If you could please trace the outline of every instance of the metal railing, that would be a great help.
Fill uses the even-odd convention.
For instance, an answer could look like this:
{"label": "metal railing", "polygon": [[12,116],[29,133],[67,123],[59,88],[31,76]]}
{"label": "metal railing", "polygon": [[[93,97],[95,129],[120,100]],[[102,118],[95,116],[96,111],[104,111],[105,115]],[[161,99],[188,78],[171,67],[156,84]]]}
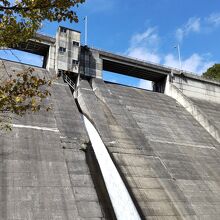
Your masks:
{"label": "metal railing", "polygon": [[64,82],[66,82],[74,91],[75,89],[75,83],[73,81],[73,79],[72,81],[70,77],[69,77],[64,73],[62,73]]}

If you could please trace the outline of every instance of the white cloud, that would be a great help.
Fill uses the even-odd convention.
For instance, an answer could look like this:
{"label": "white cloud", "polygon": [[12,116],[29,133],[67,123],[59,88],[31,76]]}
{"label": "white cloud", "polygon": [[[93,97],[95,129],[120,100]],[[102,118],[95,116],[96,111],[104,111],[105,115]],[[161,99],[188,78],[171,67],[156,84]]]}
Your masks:
{"label": "white cloud", "polygon": [[[200,56],[199,54],[195,53],[189,57],[184,60],[182,60],[182,69],[188,71],[199,74],[200,75],[204,72],[216,62],[212,61],[207,61],[204,56]],[[179,62],[177,57],[176,57],[172,54],[167,54],[164,59],[164,64],[171,67],[175,68],[179,68]]]}
{"label": "white cloud", "polygon": [[152,82],[147,80],[140,79],[138,86],[140,88],[147,89],[148,90],[152,90]]}
{"label": "white cloud", "polygon": [[208,23],[214,25],[215,26],[219,26],[220,24],[220,13],[212,13],[210,16],[205,19]]}
{"label": "white cloud", "polygon": [[188,19],[187,23],[182,26],[182,27],[177,29],[176,32],[176,36],[178,41],[180,42],[182,41],[184,37],[193,32],[200,32],[201,24],[201,20],[200,18],[192,17]]}
{"label": "white cloud", "polygon": [[164,59],[164,65],[175,68],[179,68],[179,62],[173,54],[167,54]]}
{"label": "white cloud", "polygon": [[190,18],[185,26],[185,29],[187,33],[192,32],[199,32],[200,30],[200,18]]}
{"label": "white cloud", "polygon": [[131,38],[130,45],[128,49],[125,54],[132,57],[139,59],[145,60],[147,61],[159,63],[160,61],[160,57],[158,54],[158,48],[160,39],[157,33],[157,31],[155,27],[149,27],[145,32],[141,33],[134,34]]}
{"label": "white cloud", "polygon": [[[178,56],[171,54],[164,54],[159,53],[159,47],[160,37],[157,32],[158,29],[150,27],[145,32],[136,34],[131,37],[130,45],[128,49],[125,54],[132,57],[156,63],[163,63],[168,66],[179,69],[179,63]],[[207,68],[213,65],[215,61],[209,61],[206,55],[200,55],[194,52],[192,55],[182,60],[182,69],[188,71],[199,74],[201,74],[207,70]],[[190,18],[186,24],[183,29],[179,29],[180,33],[178,34],[183,37],[192,32],[200,32],[200,18]],[[144,80],[140,80],[139,87],[147,89],[152,89],[150,82]]]}
{"label": "white cloud", "polygon": [[160,57],[157,53],[153,52],[150,52],[147,48],[141,47],[136,47],[138,48],[134,48],[130,49],[127,55],[131,57],[133,57],[139,59],[148,61],[156,63],[159,63],[160,61]]}
{"label": "white cloud", "polygon": [[146,31],[142,33],[138,33],[132,36],[131,41],[131,47],[135,47],[140,46],[147,45],[151,47],[156,45],[157,46],[159,42],[159,39],[156,28],[155,27],[151,27],[146,30]]}
{"label": "white cloud", "polygon": [[187,36],[191,33],[207,33],[207,29],[209,34],[210,32],[210,31],[220,26],[220,12],[215,12],[217,13],[213,13],[206,17],[201,18],[197,17],[193,17],[189,18],[187,22],[183,25],[181,27],[177,28],[175,33],[176,35],[177,40],[180,42],[182,42],[183,38]]}
{"label": "white cloud", "polygon": [[[129,47],[125,54],[126,55],[136,58],[156,63],[160,63],[171,67],[180,69],[178,56],[173,53],[168,53],[162,54],[159,47],[160,41],[160,37],[158,33],[157,28],[153,27],[149,27],[145,32],[139,33],[134,34],[131,38]],[[196,53],[194,53],[182,60],[182,69],[188,71],[201,75],[204,72],[215,63],[211,58],[210,55],[204,54],[200,55]],[[201,24],[204,25],[204,20],[197,17],[193,17],[189,18],[185,25],[178,29],[176,33],[177,38],[178,38],[180,42],[183,38],[191,33],[197,33],[201,32]],[[140,80],[139,87],[147,89],[152,89],[150,82],[144,80]],[[216,20],[215,22],[217,23],[217,16],[215,16]]]}

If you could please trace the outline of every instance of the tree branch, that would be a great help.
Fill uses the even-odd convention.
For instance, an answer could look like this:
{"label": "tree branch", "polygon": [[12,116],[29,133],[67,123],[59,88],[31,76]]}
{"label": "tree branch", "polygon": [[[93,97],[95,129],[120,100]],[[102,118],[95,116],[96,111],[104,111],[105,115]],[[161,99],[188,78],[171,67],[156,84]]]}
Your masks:
{"label": "tree branch", "polygon": [[17,5],[12,6],[8,7],[0,5],[0,11],[3,10],[13,10],[17,8]]}
{"label": "tree branch", "polygon": [[37,5],[33,7],[25,7],[27,6],[22,7],[18,7],[18,5],[16,5],[8,7],[0,5],[0,11],[7,10],[23,11],[26,11],[39,9],[51,8],[56,7],[58,6],[54,3],[50,4],[44,5]]}

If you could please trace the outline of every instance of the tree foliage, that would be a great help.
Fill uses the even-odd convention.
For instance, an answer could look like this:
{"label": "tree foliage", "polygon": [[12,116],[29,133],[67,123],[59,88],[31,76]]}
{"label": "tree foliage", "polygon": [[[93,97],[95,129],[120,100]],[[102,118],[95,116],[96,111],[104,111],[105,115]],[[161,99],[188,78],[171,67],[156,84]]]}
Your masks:
{"label": "tree foliage", "polygon": [[203,72],[203,77],[209,79],[220,81],[220,64],[214,64],[213,66],[208,69],[204,74]]}
{"label": "tree foliage", "polygon": [[[9,48],[16,48],[20,43],[24,42],[33,37],[35,33],[39,30],[44,20],[54,21],[58,22],[68,20],[71,22],[79,22],[76,13],[72,10],[75,5],[77,7],[86,0],[9,0],[0,0],[0,49]],[[50,94],[48,87],[51,85],[51,80],[47,80],[44,78],[40,78],[35,75],[33,68],[27,68],[20,72],[12,75],[6,74],[8,69],[4,68],[4,73],[0,71],[0,128],[10,129],[11,114],[21,116],[28,112],[35,112],[44,107],[49,111],[49,107],[42,104],[42,101],[47,98]],[[1,64],[5,67],[3,60]],[[3,77],[5,73],[7,76]]]}
{"label": "tree foliage", "polygon": [[48,105],[42,105],[43,100],[50,96],[49,87],[53,80],[47,80],[44,78],[39,78],[33,74],[34,69],[30,67],[23,70],[19,72],[14,75],[9,75],[5,80],[1,80],[0,91],[0,128],[11,129],[10,122],[11,118],[10,113],[21,116],[28,112],[34,112],[38,111],[43,107],[47,112],[51,107]]}
{"label": "tree foliage", "polygon": [[41,25],[44,20],[55,21],[59,22],[67,19],[71,22],[79,22],[76,13],[72,9],[75,5],[77,8],[79,4],[84,2],[86,0],[15,0],[17,1],[9,0],[0,0],[0,47],[16,47],[16,45],[27,40],[31,38],[41,26]]}

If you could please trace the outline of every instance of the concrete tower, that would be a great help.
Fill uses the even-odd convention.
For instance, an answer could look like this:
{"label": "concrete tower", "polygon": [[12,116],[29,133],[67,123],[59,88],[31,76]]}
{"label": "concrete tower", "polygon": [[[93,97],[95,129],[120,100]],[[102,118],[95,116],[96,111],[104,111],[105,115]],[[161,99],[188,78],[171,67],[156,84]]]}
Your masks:
{"label": "concrete tower", "polygon": [[68,71],[70,72],[77,73],[79,72],[79,64],[80,44],[80,37],[81,33],[77,31],[69,29],[63,27],[59,27],[57,32],[56,35],[56,53],[55,68],[58,73],[60,69],[61,70]]}

